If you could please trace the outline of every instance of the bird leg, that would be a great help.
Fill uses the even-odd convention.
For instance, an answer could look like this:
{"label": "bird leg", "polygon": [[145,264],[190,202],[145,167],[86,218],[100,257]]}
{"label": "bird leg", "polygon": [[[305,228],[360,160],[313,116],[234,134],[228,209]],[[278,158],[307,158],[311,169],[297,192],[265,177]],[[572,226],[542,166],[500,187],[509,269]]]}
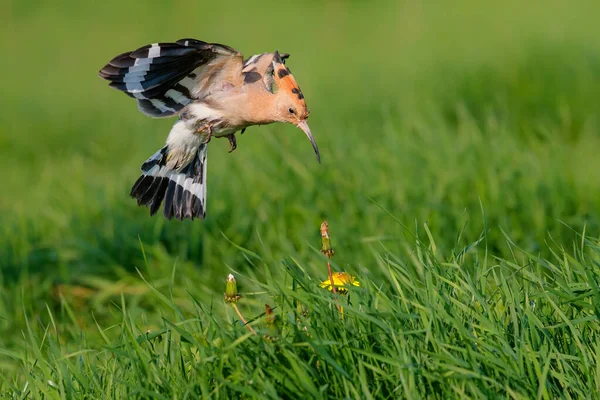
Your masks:
{"label": "bird leg", "polygon": [[201,133],[205,131],[206,131],[207,135],[206,139],[202,142],[202,144],[206,144],[210,142],[212,135],[212,128],[210,125],[206,124],[201,128],[197,129],[196,133]]}
{"label": "bird leg", "polygon": [[230,147],[229,154],[237,148],[235,133],[231,133],[233,134],[227,135],[230,145]]}

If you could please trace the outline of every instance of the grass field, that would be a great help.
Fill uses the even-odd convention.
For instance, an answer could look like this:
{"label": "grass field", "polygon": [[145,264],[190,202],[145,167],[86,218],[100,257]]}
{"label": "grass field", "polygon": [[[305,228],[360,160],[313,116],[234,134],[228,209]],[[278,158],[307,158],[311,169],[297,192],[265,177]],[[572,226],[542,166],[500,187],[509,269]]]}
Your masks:
{"label": "grass field", "polygon": [[[408,398],[597,398],[600,390],[600,156],[600,31],[598,2],[448,2],[444,3],[331,1],[281,2],[138,2],[12,1],[1,3],[0,176],[0,397],[17,399],[148,398]],[[138,113],[132,100],[110,88],[95,74],[113,55],[156,41],[170,41],[185,37],[225,43],[247,54],[276,50],[292,53],[288,62],[312,109],[309,122],[324,159],[319,166],[303,133],[292,126],[275,125],[251,128],[238,139],[238,149],[229,155],[227,140],[213,140],[209,150],[207,220],[181,223],[151,216],[127,196],[144,160],[162,146],[173,120],[153,120]],[[318,285],[327,278],[326,258],[320,253],[319,224],[327,218],[335,251],[331,268],[353,274],[360,283],[345,296],[333,295]],[[237,306],[257,335],[247,329],[223,296],[227,274],[234,273],[242,296]],[[265,303],[274,308],[275,322],[265,314]]]}

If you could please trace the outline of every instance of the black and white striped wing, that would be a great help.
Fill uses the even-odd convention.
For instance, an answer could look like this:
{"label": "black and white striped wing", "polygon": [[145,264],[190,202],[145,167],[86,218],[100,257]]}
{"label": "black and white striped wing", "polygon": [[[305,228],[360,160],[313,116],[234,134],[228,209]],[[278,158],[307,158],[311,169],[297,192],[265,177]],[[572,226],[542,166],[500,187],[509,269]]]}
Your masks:
{"label": "black and white striped wing", "polygon": [[193,100],[201,96],[200,89],[200,84],[205,78],[204,74],[211,69],[202,67],[212,63],[225,64],[231,59],[232,64],[238,62],[241,70],[241,54],[228,46],[208,43],[193,39],[181,39],[174,43],[155,43],[140,48],[134,51],[121,54],[115,57],[99,71],[99,76],[111,82],[110,86],[127,94],[137,100],[140,111],[152,117],[168,117],[178,113]]}

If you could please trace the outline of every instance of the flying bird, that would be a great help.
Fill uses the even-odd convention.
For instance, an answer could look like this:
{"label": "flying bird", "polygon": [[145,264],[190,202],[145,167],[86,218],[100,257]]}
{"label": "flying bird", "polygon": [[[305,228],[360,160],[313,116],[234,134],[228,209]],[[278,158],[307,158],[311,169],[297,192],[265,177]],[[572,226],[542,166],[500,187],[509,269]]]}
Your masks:
{"label": "flying bird", "polygon": [[242,54],[229,46],[192,39],[182,39],[172,43],[155,43],[116,56],[99,71],[99,76],[109,81],[109,86],[123,92],[137,101],[138,109],[146,115],[157,118],[178,117],[171,130],[164,146],[142,164],[142,174],[132,187],[130,195],[136,199],[139,206],[149,206],[151,216],[156,214],[164,201],[164,216],[169,219],[204,219],[206,215],[206,193],[207,149],[211,138],[228,137],[231,152],[236,149],[236,131],[243,133],[248,126],[282,122],[294,124],[303,130],[310,140],[319,162],[320,158],[318,148],[306,120],[310,113],[301,90],[284,62],[290,55],[273,52],[254,55],[244,60]]}

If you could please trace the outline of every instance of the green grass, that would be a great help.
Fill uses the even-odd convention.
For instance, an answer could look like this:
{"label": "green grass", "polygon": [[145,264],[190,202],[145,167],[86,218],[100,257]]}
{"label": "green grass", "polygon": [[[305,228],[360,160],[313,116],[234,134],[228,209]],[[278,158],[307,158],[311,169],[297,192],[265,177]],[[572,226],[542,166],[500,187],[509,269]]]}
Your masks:
{"label": "green grass", "polygon": [[[531,4],[466,2],[430,5],[413,2],[308,2],[300,4],[227,2],[130,3],[107,0],[100,4],[15,2],[0,5],[0,14],[8,16],[0,28],[2,92],[0,110],[0,330],[0,391],[6,398],[263,398],[593,398],[600,385],[598,351],[600,189],[599,132],[600,75],[599,6],[592,2]],[[275,125],[248,129],[230,156],[227,141],[213,141],[208,159],[208,220],[180,223],[150,216],[127,196],[142,162],[163,144],[172,120],[153,120],[140,115],[130,99],[108,88],[95,72],[113,55],[150,42],[174,40],[184,36],[226,43],[248,54],[276,49],[292,53],[289,65],[302,88],[311,111],[310,124],[321,149],[323,164],[317,164],[308,141],[297,128]],[[326,277],[325,258],[319,254],[318,226],[324,218],[329,221],[335,249],[334,269],[355,274],[362,286],[352,291],[342,319],[334,305],[341,303],[317,285]],[[233,271],[244,296],[238,306],[260,335],[249,334],[223,299],[225,276]],[[273,306],[280,321],[276,341],[265,340],[264,303]]]}
{"label": "green grass", "polygon": [[[129,276],[111,281],[89,278],[89,294],[73,288],[55,303],[55,310],[44,306],[36,316],[26,311],[20,348],[0,351],[21,374],[3,377],[2,387],[6,396],[38,398],[181,398],[212,397],[301,398],[399,398],[439,397],[586,398],[600,385],[597,317],[600,304],[597,267],[598,247],[584,238],[569,251],[558,250],[549,261],[529,254],[527,263],[476,256],[471,246],[447,260],[440,259],[435,242],[414,244],[412,257],[403,257],[378,244],[372,247],[377,252],[370,266],[348,268],[361,279],[361,288],[351,288],[349,294],[336,299],[318,287],[318,274],[310,274],[299,260],[266,261],[248,250],[243,251],[256,269],[237,276],[241,287],[255,289],[245,294],[238,304],[258,333],[256,337],[241,325],[233,311],[217,293],[209,298],[199,290],[203,277],[199,271],[174,269],[165,266],[145,273],[157,277],[142,283],[142,278]],[[278,320],[271,328],[261,313],[264,302],[274,307]],[[105,310],[88,318],[75,308]],[[486,236],[473,245],[485,249]],[[343,318],[337,311],[336,305],[343,305]]]}

